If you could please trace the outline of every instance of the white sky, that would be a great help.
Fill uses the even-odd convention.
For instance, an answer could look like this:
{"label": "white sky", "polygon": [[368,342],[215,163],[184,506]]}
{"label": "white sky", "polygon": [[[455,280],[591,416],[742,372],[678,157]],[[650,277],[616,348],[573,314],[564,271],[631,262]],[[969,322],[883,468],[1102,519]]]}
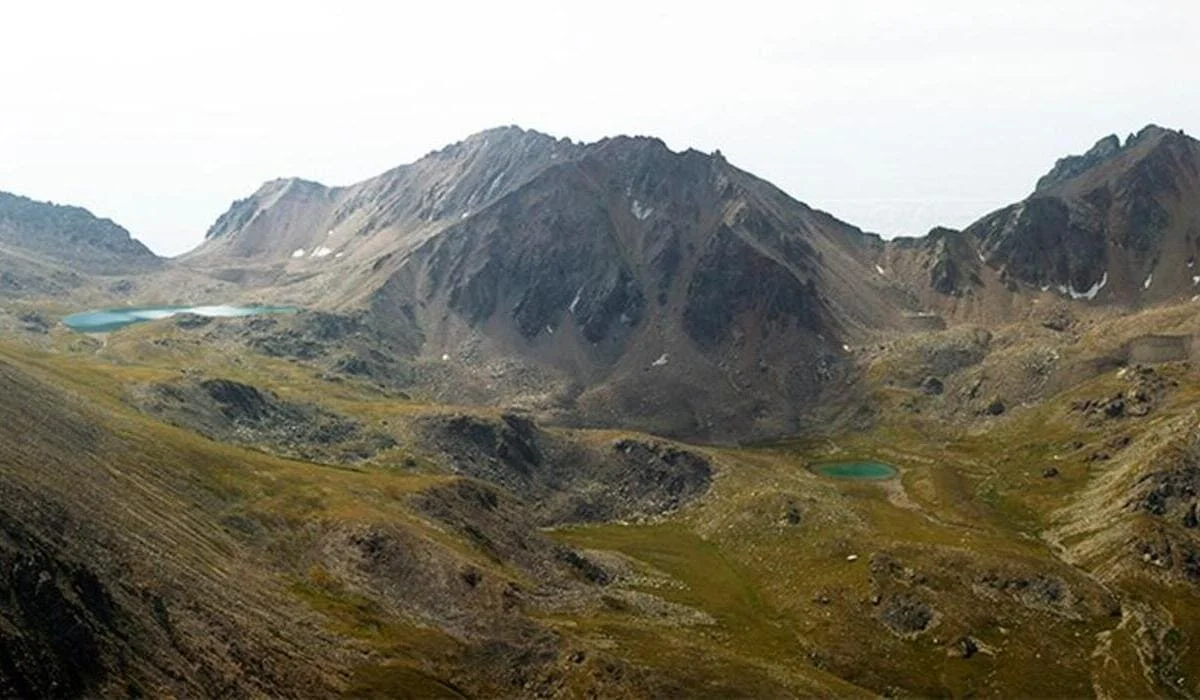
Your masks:
{"label": "white sky", "polygon": [[335,185],[359,181],[488,127],[513,123],[581,141],[624,133],[659,135],[674,149],[721,150],[732,163],[774,182],[792,195],[871,231],[918,234],[938,223],[958,226],[1027,193],[1058,156],[1082,151],[1108,132],[1125,135],[1149,123],[1200,131],[1200,92],[1193,77],[1200,60],[1200,3],[1193,0],[989,2],[757,2],[447,2],[402,3],[322,2],[58,2],[7,2],[0,10],[0,190],[81,206],[117,221],[159,253],[175,255],[199,243],[207,227],[229,204],[274,177],[295,175]]}

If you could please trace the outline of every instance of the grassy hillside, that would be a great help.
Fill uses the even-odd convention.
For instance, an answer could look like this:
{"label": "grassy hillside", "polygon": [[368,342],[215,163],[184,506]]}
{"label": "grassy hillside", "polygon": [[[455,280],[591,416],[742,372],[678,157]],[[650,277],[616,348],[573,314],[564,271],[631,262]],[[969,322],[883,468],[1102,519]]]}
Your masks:
{"label": "grassy hillside", "polygon": [[[13,339],[0,346],[0,417],[10,438],[0,443],[0,551],[13,595],[0,609],[5,691],[20,694],[224,694],[396,696],[577,695],[785,696],[882,694],[1039,696],[1196,694],[1188,669],[1200,667],[1200,585],[1190,569],[1197,538],[1186,517],[1197,377],[1186,360],[1142,368],[1092,362],[1138,334],[1188,323],[1183,309],[1131,323],[1100,318],[1070,340],[1016,328],[1003,331],[977,359],[942,374],[947,391],[931,396],[895,370],[915,356],[909,343],[863,358],[874,419],[784,442],[735,448],[675,446],[712,463],[712,483],[676,508],[650,497],[610,522],[582,523],[544,505],[580,488],[595,505],[631,486],[617,446],[660,444],[627,432],[525,429],[499,409],[452,407],[406,397],[367,381],[331,376],[315,363],[263,355],[233,342],[214,349],[167,321],[87,340],[58,328],[31,344]],[[314,407],[391,438],[393,445],[368,455],[319,463],[283,458],[277,443],[228,444],[199,435],[181,418],[171,426],[138,409],[138,387],[197,382],[210,377],[261,388],[280,402]],[[1096,367],[1064,391],[1030,385],[1004,369],[1047,342],[1063,347],[1058,373]],[[879,482],[833,481],[809,471],[816,462],[877,458],[899,468],[899,479]],[[958,393],[981,376],[1009,400],[1004,412],[961,418],[974,400]],[[465,451],[432,440],[429,426],[445,418],[493,436]],[[473,477],[498,467],[537,469],[516,495]],[[98,661],[84,668],[70,662],[83,650]],[[953,332],[920,342],[958,344]],[[538,459],[515,460],[513,450],[529,449]]]}

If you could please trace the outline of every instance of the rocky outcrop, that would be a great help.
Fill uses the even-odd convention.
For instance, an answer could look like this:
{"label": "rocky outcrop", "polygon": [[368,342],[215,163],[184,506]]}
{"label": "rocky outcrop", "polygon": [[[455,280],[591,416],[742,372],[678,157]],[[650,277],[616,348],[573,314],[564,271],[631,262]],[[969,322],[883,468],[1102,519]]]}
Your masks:
{"label": "rocky outcrop", "polygon": [[928,629],[934,620],[934,611],[928,604],[911,595],[905,594],[900,594],[889,598],[881,604],[879,615],[880,621],[895,634],[903,637],[914,636]]}
{"label": "rocky outcrop", "polygon": [[237,381],[216,378],[201,380],[146,385],[133,389],[133,401],[141,410],[180,427],[193,430],[213,439],[255,446],[285,455],[316,461],[348,462],[368,459],[397,445],[389,435],[364,428],[359,422],[315,405],[284,401],[272,393]]}
{"label": "rocky outcrop", "polygon": [[527,417],[508,412],[496,420],[468,414],[439,415],[420,420],[419,428],[423,441],[445,459],[455,472],[498,484],[522,499],[543,523],[595,521],[660,514],[677,509],[703,495],[711,483],[713,468],[709,459],[700,453],[657,440],[624,438],[605,446],[587,445],[543,430]]}
{"label": "rocky outcrop", "polygon": [[1104,397],[1079,400],[1072,404],[1072,410],[1085,415],[1090,423],[1095,425],[1109,420],[1144,417],[1152,413],[1170,392],[1178,386],[1178,381],[1164,376],[1151,367],[1138,365],[1121,369],[1118,374],[1129,386],[1123,391]]}
{"label": "rocky outcrop", "polygon": [[980,263],[968,236],[962,232],[944,228],[935,228],[928,233],[922,243],[930,247],[929,274],[929,286],[938,293],[950,296],[962,296],[970,289],[982,286],[979,268]]}
{"label": "rocky outcrop", "polygon": [[1145,473],[1138,477],[1134,485],[1134,494],[1127,504],[1128,509],[1148,514],[1191,530],[1197,529],[1197,506],[1200,501],[1200,433],[1194,431],[1158,454]]}

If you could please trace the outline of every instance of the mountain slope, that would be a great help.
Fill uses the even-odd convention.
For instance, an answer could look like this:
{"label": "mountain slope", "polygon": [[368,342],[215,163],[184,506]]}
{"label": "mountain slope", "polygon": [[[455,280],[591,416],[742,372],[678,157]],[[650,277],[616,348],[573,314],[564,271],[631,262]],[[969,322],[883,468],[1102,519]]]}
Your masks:
{"label": "mountain slope", "polygon": [[34,201],[27,198],[0,192],[0,243],[49,260],[66,263],[83,272],[106,274],[153,266],[159,260],[150,250],[111,220],[97,218],[83,208]]}
{"label": "mountain slope", "polygon": [[425,357],[445,357],[463,372],[491,376],[501,361],[534,362],[557,373],[560,395],[570,397],[578,419],[588,423],[649,426],[663,432],[722,436],[737,431],[783,431],[838,372],[846,341],[901,322],[900,308],[886,281],[868,272],[867,256],[878,240],[807,207],[716,157],[695,152],[673,153],[655,139],[616,138],[587,146],[579,159],[557,164],[489,207],[450,227],[395,263],[387,283],[371,300],[371,310],[382,325],[410,308],[426,332]]}
{"label": "mountain slope", "polygon": [[84,283],[88,276],[111,276],[150,271],[160,268],[162,261],[121,227],[109,220],[97,218],[83,208],[36,201],[0,191],[0,295],[32,297],[61,294]]}
{"label": "mountain slope", "polygon": [[1054,291],[1074,299],[1088,299],[1134,305],[1195,294],[1198,283],[1194,266],[1200,240],[1200,142],[1177,132],[1150,125],[1121,143],[1114,135],[1104,138],[1084,155],[1061,159],[1050,173],[1040,179],[1031,197],[984,217],[966,230],[978,240],[988,265],[1005,270],[1012,279],[1034,288]]}
{"label": "mountain slope", "polygon": [[1003,323],[1035,314],[1045,294],[1128,306],[1189,297],[1200,288],[1194,261],[1200,241],[1200,144],[1183,134],[1151,126],[1122,143],[1110,136],[1084,155],[1061,160],[1028,199],[986,216],[962,232],[936,229],[924,238],[883,241],[809,207],[714,155],[671,151],[657,139],[619,137],[581,145],[512,127],[484,132],[364,183],[341,189],[293,180],[271,182],[217,220],[206,243],[183,262],[276,298],[319,308],[367,310],[374,330],[406,339],[414,362],[426,364],[414,387],[447,400],[519,403],[566,422],[643,427],[672,434],[713,438],[783,433],[799,428],[808,410],[833,395],[842,399],[853,368],[848,350],[892,333],[936,329],[948,323]]}
{"label": "mountain slope", "polygon": [[559,157],[565,157],[575,147],[569,142],[511,126],[484,131],[405,165],[349,187],[330,187],[294,178],[270,181],[249,197],[234,203],[208,230],[204,244],[184,257],[189,264],[210,268],[280,267],[292,272],[318,272],[334,260],[365,261],[395,245],[409,245],[507,193]]}
{"label": "mountain slope", "polygon": [[[794,428],[796,418],[839,373],[847,342],[905,324],[912,301],[871,268],[883,242],[792,199],[774,187],[728,164],[720,155],[671,151],[658,139],[621,137],[580,145],[512,127],[485,132],[349,189],[292,181],[271,182],[218,219],[205,243],[182,262],[293,300],[333,309],[368,308],[377,327],[423,340],[417,358],[454,361],[460,399],[515,401],[565,412],[564,420],[631,425],[640,420],[663,432],[726,435],[738,430],[777,432]],[[533,372],[542,378],[515,387],[509,379]]]}

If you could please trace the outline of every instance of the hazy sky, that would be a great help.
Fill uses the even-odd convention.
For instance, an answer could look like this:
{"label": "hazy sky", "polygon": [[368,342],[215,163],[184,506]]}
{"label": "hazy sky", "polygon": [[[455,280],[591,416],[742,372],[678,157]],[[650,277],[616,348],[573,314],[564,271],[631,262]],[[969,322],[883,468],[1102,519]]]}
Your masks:
{"label": "hazy sky", "polygon": [[962,226],[990,209],[1023,196],[1059,156],[1084,150],[1105,133],[1126,134],[1150,122],[1200,132],[1200,93],[1193,78],[1200,58],[1200,3],[1193,0],[989,2],[652,2],[455,2],[395,3],[317,2],[54,2],[5,3],[0,23],[0,190],[86,207],[123,225],[158,252],[173,255],[196,245],[213,219],[268,178],[295,175],[336,185],[359,181],[488,127],[512,123],[583,141],[621,133],[659,135],[674,149],[721,150],[732,163],[766,178],[800,199],[871,231],[918,234],[936,223]]}

